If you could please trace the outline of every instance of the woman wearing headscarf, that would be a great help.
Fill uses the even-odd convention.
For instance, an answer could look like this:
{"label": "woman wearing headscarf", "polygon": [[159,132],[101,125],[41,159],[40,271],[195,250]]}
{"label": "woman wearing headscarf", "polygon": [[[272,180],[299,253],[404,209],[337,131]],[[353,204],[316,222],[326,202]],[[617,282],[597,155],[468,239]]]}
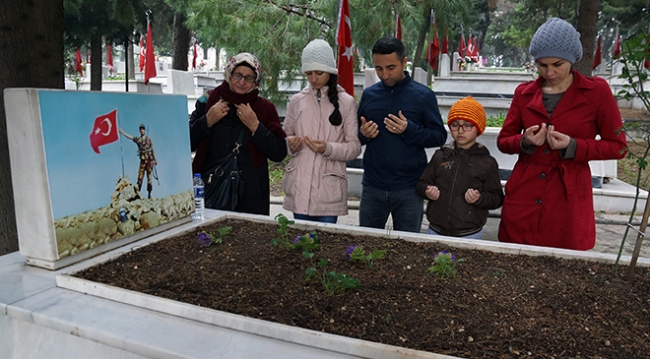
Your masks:
{"label": "woman wearing headscarf", "polygon": [[540,74],[538,79],[518,86],[497,141],[497,146],[503,153],[520,155],[506,184],[498,237],[500,241],[533,245],[582,250],[594,248],[596,236],[591,174],[588,161],[597,160],[622,159],[625,154],[626,144],[625,133],[619,131],[622,127],[621,115],[611,90],[604,78],[584,76],[572,69],[572,65],[582,57],[582,47],[579,34],[572,25],[558,18],[551,18],[538,28],[532,39],[529,50],[534,59]]}
{"label": "woman wearing headscarf", "polygon": [[355,100],[341,86],[337,85],[337,70],[332,49],[325,40],[312,40],[302,51],[302,70],[309,82],[309,86],[291,98],[284,123],[284,129],[288,135],[287,144],[291,160],[286,167],[283,182],[284,197],[283,208],[293,212],[295,219],[308,220],[331,223],[336,223],[338,216],[348,214],[346,161],[354,159],[360,154],[361,146],[358,138],[357,109]]}
{"label": "woman wearing headscarf", "polygon": [[223,73],[225,81],[211,92],[206,107],[207,113],[192,123],[190,133],[192,150],[196,150],[193,166],[194,173],[202,173],[211,168],[221,159],[230,154],[243,131],[244,135],[237,159],[238,166],[245,183],[243,197],[240,198],[234,211],[247,213],[268,215],[270,210],[270,197],[268,163],[267,159],[277,162],[282,161],[286,156],[287,152],[285,139],[286,135],[283,130],[275,106],[269,101],[259,96],[259,88],[262,70],[259,60],[251,53],[240,53],[230,58]]}

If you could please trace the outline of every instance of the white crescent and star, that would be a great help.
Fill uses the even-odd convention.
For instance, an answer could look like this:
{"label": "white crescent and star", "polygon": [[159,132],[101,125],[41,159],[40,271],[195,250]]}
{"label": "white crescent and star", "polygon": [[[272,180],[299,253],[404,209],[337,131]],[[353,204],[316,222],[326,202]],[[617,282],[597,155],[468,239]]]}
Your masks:
{"label": "white crescent and star", "polygon": [[[348,61],[351,61],[352,56],[353,58],[353,53],[352,46],[346,46],[345,49],[344,53],[341,55],[346,57]],[[351,32],[351,22],[349,16],[346,15],[345,18],[345,24],[347,25],[347,29],[346,29],[348,33]]]}
{"label": "white crescent and star", "polygon": [[[95,135],[101,134],[102,135],[106,137],[107,136],[111,133],[112,127],[112,125],[109,119],[110,118],[104,118],[100,123],[95,130]],[[101,126],[105,121],[108,125],[108,128],[106,132],[105,133],[101,132]]]}

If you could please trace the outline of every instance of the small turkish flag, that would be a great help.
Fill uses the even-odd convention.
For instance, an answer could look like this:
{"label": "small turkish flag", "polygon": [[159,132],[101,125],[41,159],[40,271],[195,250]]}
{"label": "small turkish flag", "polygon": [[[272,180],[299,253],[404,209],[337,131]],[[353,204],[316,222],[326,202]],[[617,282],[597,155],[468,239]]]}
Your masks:
{"label": "small turkish flag", "polygon": [[150,22],[148,22],[148,27],[146,43],[145,73],[144,74],[144,83],[148,86],[149,79],[157,76],[157,72],[155,63],[154,48],[152,39],[152,35]]}
{"label": "small turkish flag", "polygon": [[117,117],[117,109],[109,113],[96,118],[94,124],[93,129],[89,137],[91,146],[95,152],[99,154],[100,152],[98,147],[107,144],[114,142],[118,140]]}
{"label": "small turkish flag", "polygon": [[77,47],[75,50],[75,70],[80,74],[78,75],[83,76],[83,70],[81,54],[79,49]]}
{"label": "small turkish flag", "polygon": [[140,49],[139,66],[140,72],[143,72],[145,65],[145,58],[146,54],[145,53],[145,49],[143,39],[141,36],[139,45]]}
{"label": "small turkish flag", "polygon": [[193,56],[193,60],[192,65],[193,69],[196,69],[196,67],[197,51],[196,38],[194,41]]}
{"label": "small turkish flag", "polygon": [[599,35],[598,37],[597,48],[596,48],[593,60],[593,64],[592,67],[594,70],[598,68],[598,67],[601,63],[601,57],[602,59],[601,50],[601,36]]}
{"label": "small turkish flag", "polygon": [[354,76],[353,57],[350,13],[348,0],[339,0],[339,8],[337,32],[336,36],[338,48],[338,62],[337,66],[338,74],[338,82],[346,91],[349,95],[354,96]]}

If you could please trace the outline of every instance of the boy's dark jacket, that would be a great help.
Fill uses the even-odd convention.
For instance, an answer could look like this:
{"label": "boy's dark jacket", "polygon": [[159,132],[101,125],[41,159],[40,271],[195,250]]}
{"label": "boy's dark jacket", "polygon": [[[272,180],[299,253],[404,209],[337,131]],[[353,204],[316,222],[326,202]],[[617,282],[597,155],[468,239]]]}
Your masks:
{"label": "boy's dark jacket", "polygon": [[[498,208],[502,205],[504,198],[497,162],[490,154],[488,149],[479,143],[475,143],[468,151],[457,147],[454,141],[436,151],[419,180],[416,186],[417,193],[424,198],[428,199],[425,193],[428,185],[436,185],[441,193],[437,201],[428,201],[426,213],[431,228],[441,234],[451,236],[466,236],[480,231],[487,221],[488,210]],[[479,200],[473,204],[466,203],[465,192],[470,188],[478,190],[481,194]]]}

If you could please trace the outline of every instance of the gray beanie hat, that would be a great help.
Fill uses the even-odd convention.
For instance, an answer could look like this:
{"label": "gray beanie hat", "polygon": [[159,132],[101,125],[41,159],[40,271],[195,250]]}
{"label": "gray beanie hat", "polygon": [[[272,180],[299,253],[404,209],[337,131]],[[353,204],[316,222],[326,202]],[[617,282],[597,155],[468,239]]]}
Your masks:
{"label": "gray beanie hat", "polygon": [[302,56],[302,72],[313,71],[321,71],[336,75],[338,74],[332,48],[330,46],[325,40],[317,39],[312,41],[303,49]]}
{"label": "gray beanie hat", "polygon": [[536,61],[541,58],[550,57],[555,57],[564,59],[573,64],[582,58],[583,51],[579,33],[574,28],[571,24],[559,18],[551,18],[538,28],[534,35],[530,44],[529,51]]}

